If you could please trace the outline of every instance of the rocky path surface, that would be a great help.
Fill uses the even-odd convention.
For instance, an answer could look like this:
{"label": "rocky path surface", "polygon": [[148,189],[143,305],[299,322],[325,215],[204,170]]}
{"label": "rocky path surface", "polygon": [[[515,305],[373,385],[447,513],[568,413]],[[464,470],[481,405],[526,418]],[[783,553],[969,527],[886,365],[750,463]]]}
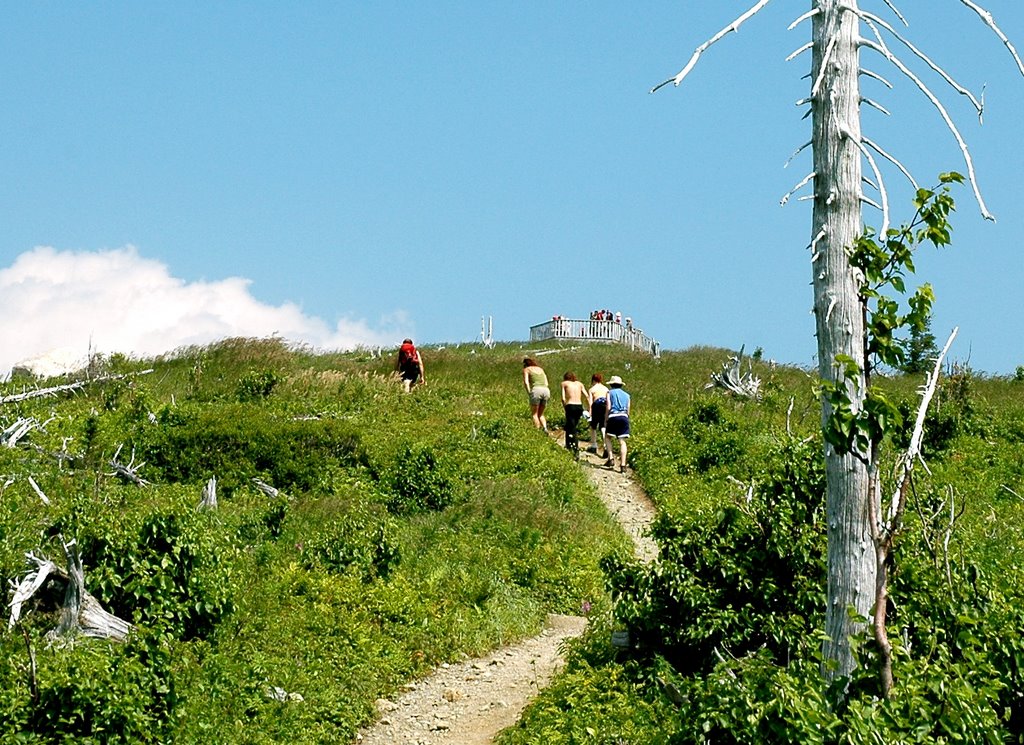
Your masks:
{"label": "rocky path surface", "polygon": [[[587,620],[576,616],[550,615],[544,629],[539,635],[497,650],[485,657],[452,664],[444,664],[426,679],[407,684],[396,701],[381,699],[376,704],[381,717],[375,724],[358,735],[356,742],[362,745],[488,745],[500,731],[514,724],[537,692],[547,684],[562,665],[565,642],[582,634]],[[654,515],[654,506],[630,476],[605,467],[597,454],[581,453],[580,464],[609,510],[633,539],[637,555],[643,561],[650,561],[656,556],[657,546],[645,533]]]}

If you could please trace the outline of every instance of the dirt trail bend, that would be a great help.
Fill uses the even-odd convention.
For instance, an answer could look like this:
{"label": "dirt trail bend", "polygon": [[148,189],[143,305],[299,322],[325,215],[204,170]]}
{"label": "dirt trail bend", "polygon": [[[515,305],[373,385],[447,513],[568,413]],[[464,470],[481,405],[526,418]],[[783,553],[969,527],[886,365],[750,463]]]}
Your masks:
{"label": "dirt trail bend", "polygon": [[[563,665],[564,642],[583,634],[587,620],[576,616],[549,615],[545,628],[539,635],[495,651],[488,656],[453,664],[444,664],[425,679],[407,685],[396,701],[381,699],[376,703],[381,719],[357,736],[356,742],[362,745],[489,745],[500,731],[514,724],[526,706]],[[604,460],[595,455],[583,452],[579,463],[610,512],[620,523],[633,540],[638,558],[648,563],[657,555],[657,546],[645,533],[654,516],[654,506],[630,476],[603,466]]]}

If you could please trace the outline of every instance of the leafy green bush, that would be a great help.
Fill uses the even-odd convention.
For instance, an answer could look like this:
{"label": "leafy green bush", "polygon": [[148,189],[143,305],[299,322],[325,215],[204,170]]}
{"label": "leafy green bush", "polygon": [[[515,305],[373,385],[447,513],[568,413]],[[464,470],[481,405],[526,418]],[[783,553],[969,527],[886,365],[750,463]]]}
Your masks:
{"label": "leafy green bush", "polygon": [[155,511],[145,516],[138,525],[95,524],[79,537],[88,588],[112,614],[145,626],[165,628],[178,639],[187,640],[209,636],[224,616],[230,613],[234,604],[237,545],[230,534],[215,527],[216,516],[186,508]]}
{"label": "leafy green bush", "polygon": [[29,681],[0,693],[0,738],[4,742],[49,743],[53,742],[100,743],[138,743],[165,742],[178,713],[179,699],[173,679],[169,641],[158,633],[139,632],[130,637],[126,644],[91,641],[55,646],[36,645],[35,692],[30,690]]}
{"label": "leafy green bush", "polygon": [[307,567],[311,569],[321,567],[329,571],[344,572],[352,569],[368,579],[377,577],[388,579],[401,560],[401,553],[396,536],[396,523],[386,514],[377,514],[369,509],[347,509],[328,524],[321,525],[305,540],[301,542],[301,554]]}
{"label": "leafy green bush", "polygon": [[238,400],[244,403],[268,398],[281,378],[271,370],[254,371],[247,372],[238,380],[237,395]]}
{"label": "leafy green bush", "polygon": [[425,445],[407,445],[397,454],[392,468],[386,478],[391,491],[386,505],[392,513],[403,515],[425,510],[443,510],[455,501],[458,491],[453,467],[437,457],[432,447]]}
{"label": "leafy green bush", "polygon": [[499,745],[531,745],[538,742],[547,745],[585,744],[590,745],[660,745],[669,741],[676,726],[671,705],[667,701],[645,697],[642,686],[631,672],[617,667],[594,668],[584,663],[560,678],[527,708],[517,725],[502,732],[495,742]]}
{"label": "leafy green bush", "polygon": [[138,459],[146,461],[150,479],[171,483],[202,483],[215,475],[222,490],[229,492],[260,476],[278,489],[322,492],[330,491],[332,481],[339,468],[357,466],[365,462],[360,435],[351,424],[332,419],[318,420],[283,418],[260,407],[238,404],[210,404],[202,407],[191,405],[163,408],[158,416],[158,425],[140,428],[137,435]]}
{"label": "leafy green bush", "polygon": [[748,494],[711,514],[684,523],[663,514],[653,526],[652,534],[661,547],[658,565],[645,569],[609,558],[604,562],[620,622],[625,624],[640,654],[664,656],[678,670],[688,674],[708,671],[723,648],[739,656],[764,648],[772,659],[785,659],[804,649],[823,610],[825,570],[824,476],[819,451],[813,443],[790,440],[780,443],[774,458],[765,466]]}

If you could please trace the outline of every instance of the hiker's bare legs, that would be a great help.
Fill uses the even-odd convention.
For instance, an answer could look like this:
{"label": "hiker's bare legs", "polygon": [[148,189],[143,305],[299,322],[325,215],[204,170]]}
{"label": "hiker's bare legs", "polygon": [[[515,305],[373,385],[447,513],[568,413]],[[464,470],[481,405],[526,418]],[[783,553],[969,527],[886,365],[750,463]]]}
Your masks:
{"label": "hiker's bare legs", "polygon": [[532,404],[531,407],[533,420],[536,428],[547,431],[547,425],[546,418],[544,413],[545,409],[545,404],[543,401],[538,404]]}

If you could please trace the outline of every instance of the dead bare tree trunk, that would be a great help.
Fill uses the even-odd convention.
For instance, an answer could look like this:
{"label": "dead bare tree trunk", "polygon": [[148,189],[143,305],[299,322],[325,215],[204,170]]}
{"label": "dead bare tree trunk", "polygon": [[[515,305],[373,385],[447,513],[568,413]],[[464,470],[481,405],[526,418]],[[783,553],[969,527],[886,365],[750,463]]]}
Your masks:
{"label": "dead bare tree trunk", "polygon": [[[812,90],[811,95],[814,190],[812,225],[812,268],[819,374],[823,380],[835,380],[839,372],[835,364],[840,355],[852,359],[861,371],[858,380],[849,381],[849,395],[855,412],[861,408],[865,391],[864,322],[859,294],[861,281],[850,262],[848,251],[862,233],[861,200],[860,104],[857,0],[819,0],[813,20]],[[826,444],[828,539],[828,572],[825,661],[835,663],[826,677],[848,676],[855,666],[849,638],[864,628],[849,612],[869,617],[874,599],[876,564],[868,515],[870,494],[866,453],[840,454]],[[823,400],[822,415],[823,429],[832,414],[830,407]]]}

